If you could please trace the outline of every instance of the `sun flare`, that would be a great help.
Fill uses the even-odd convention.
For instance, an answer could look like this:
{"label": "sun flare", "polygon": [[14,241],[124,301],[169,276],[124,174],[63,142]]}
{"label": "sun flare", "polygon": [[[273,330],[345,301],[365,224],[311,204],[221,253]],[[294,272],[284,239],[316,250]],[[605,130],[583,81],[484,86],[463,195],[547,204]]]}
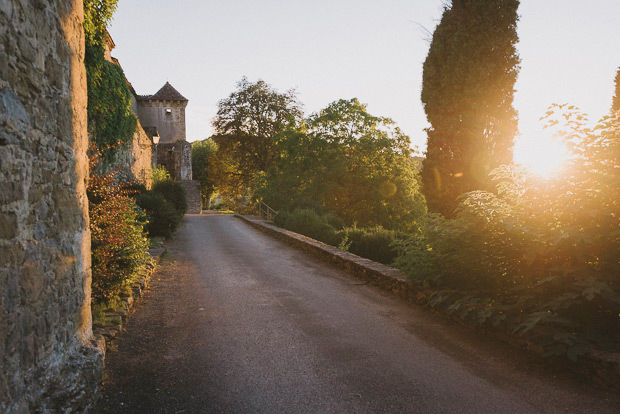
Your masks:
{"label": "sun flare", "polygon": [[514,151],[514,160],[516,164],[521,164],[536,174],[542,176],[547,177],[558,171],[565,163],[568,158],[568,150],[550,134],[545,134],[544,131],[537,135],[527,137],[521,136],[516,139]]}

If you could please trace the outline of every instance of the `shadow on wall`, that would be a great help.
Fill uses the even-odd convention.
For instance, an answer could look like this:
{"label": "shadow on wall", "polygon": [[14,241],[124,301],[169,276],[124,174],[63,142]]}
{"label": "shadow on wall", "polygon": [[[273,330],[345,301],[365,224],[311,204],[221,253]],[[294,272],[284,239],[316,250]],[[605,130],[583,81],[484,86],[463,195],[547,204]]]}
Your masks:
{"label": "shadow on wall", "polygon": [[0,54],[6,57],[0,63],[0,217],[0,412],[22,413],[41,412],[80,412],[88,408],[101,377],[103,353],[93,342],[90,308],[90,251],[85,184],[88,175],[86,116],[86,89],[83,57],[82,0],[59,0],[29,4],[16,0],[7,0],[0,3],[0,26],[13,28],[1,31]]}

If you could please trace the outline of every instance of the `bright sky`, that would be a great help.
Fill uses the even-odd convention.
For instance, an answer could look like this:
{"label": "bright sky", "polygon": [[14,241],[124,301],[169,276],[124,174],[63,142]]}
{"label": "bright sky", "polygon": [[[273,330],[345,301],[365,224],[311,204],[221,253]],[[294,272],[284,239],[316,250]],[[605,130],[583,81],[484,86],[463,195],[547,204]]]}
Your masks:
{"label": "bright sky", "polygon": [[[338,99],[355,97],[367,104],[370,114],[393,118],[420,150],[424,150],[426,119],[420,100],[423,64],[429,48],[431,34],[441,17],[443,0],[305,0],[120,0],[110,31],[117,46],[112,55],[118,59],[138,94],[154,94],[167,80],[190,101],[186,110],[187,138],[190,142],[212,135],[211,122],[217,111],[217,103],[235,90],[235,84],[245,75],[251,81],[262,79],[281,91],[295,88],[307,114],[317,111]],[[520,39],[518,46],[522,67],[516,86],[515,105],[520,115],[520,128],[524,140],[539,138],[539,118],[551,103],[571,103],[597,120],[609,111],[613,94],[615,73],[620,65],[620,0],[521,0],[518,32]]]}

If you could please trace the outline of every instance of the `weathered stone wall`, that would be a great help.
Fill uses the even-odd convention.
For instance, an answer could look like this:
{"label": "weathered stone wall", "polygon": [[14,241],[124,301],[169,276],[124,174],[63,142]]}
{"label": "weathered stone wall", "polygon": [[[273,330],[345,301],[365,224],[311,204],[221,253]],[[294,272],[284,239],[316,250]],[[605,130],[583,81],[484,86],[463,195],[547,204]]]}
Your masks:
{"label": "weathered stone wall", "polygon": [[161,144],[172,143],[181,140],[186,141],[185,109],[187,105],[187,101],[163,101],[141,100],[137,102],[138,115],[141,121],[144,126],[156,126],[159,133]]}
{"label": "weathered stone wall", "polygon": [[0,375],[0,412],[21,413],[59,413],[84,411],[101,375],[102,354],[92,341],[92,326],[90,310],[90,241],[85,187],[88,174],[86,119],[86,81],[83,63],[84,53],[82,0],[0,0]]}
{"label": "weathered stone wall", "polygon": [[174,143],[159,144],[157,147],[157,160],[158,164],[164,165],[170,174],[172,179],[179,181],[184,180],[192,180],[191,147],[191,143],[184,141],[177,141]]}
{"label": "weathered stone wall", "polygon": [[152,170],[151,170],[154,154],[154,150],[152,142],[150,138],[142,128],[139,122],[138,122],[136,131],[132,140],[130,149],[131,151],[130,165],[132,174],[134,179],[144,184],[148,187],[149,189],[152,181]]}
{"label": "weathered stone wall", "polygon": [[179,182],[183,185],[184,189],[185,188],[187,199],[188,208],[187,213],[190,214],[201,214],[201,193],[200,182],[196,180],[184,180]]}
{"label": "weathered stone wall", "polygon": [[153,145],[151,139],[144,130],[138,121],[134,135],[127,145],[118,149],[112,161],[105,166],[107,171],[113,170],[118,171],[120,178],[125,181],[137,181],[143,184],[150,189],[152,182],[152,165],[154,158],[154,154]]}
{"label": "weathered stone wall", "polygon": [[184,141],[177,141],[177,145],[176,150],[178,154],[175,158],[176,164],[176,170],[179,171],[179,180],[192,180],[192,168],[191,147],[191,143]]}

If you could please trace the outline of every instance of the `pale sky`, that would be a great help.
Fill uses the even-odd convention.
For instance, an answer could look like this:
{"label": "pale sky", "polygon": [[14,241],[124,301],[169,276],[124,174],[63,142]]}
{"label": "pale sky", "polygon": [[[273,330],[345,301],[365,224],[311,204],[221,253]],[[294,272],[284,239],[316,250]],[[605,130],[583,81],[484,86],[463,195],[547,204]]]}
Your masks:
{"label": "pale sky", "polygon": [[[176,0],[120,0],[110,31],[117,47],[111,52],[120,62],[129,80],[139,94],[154,94],[167,80],[189,100],[186,115],[188,141],[203,139],[212,134],[211,121],[217,112],[217,103],[235,90],[236,83],[245,75],[252,82],[261,79],[281,91],[295,88],[307,114],[318,111],[337,99],[357,98],[367,104],[370,114],[391,117],[421,151],[425,149],[427,123],[420,99],[423,65],[430,43],[430,36],[442,14],[443,0]],[[609,111],[613,94],[615,73],[620,65],[620,0],[522,0],[519,12],[518,32],[520,41],[517,47],[522,61],[520,74],[516,85],[515,106],[520,116],[520,128],[524,141],[536,139],[540,133],[538,119],[551,103],[571,103],[597,120]]]}

